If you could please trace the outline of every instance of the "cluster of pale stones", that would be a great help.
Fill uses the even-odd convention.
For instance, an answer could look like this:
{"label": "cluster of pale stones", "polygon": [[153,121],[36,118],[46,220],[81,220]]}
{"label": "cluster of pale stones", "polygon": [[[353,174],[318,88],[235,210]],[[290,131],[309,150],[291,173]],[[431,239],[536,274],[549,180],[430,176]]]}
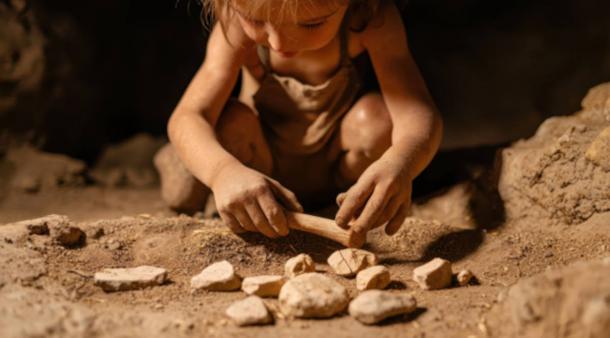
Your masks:
{"label": "cluster of pale stones", "polygon": [[[349,306],[348,313],[364,324],[373,324],[393,316],[409,313],[415,310],[417,301],[410,295],[380,291],[387,287],[391,281],[390,273],[387,267],[379,265],[376,255],[368,251],[357,249],[344,249],[336,251],[328,257],[327,263],[336,275],[348,278],[356,277],[356,288],[362,292],[350,302],[347,290],[335,280],[317,272],[313,260],[309,255],[301,254],[289,259],[285,264],[284,275],[266,275],[241,278],[229,262],[223,261],[212,264],[191,279],[192,290],[225,291],[241,290],[250,297],[232,304],[225,313],[238,325],[268,324],[274,321],[261,297],[278,297],[282,314],[288,317],[303,318],[322,318],[331,317],[343,311]],[[132,268],[121,268],[105,269],[94,274],[94,283],[107,292],[132,290],[164,284],[168,279],[167,269],[151,266],[139,266]],[[58,215],[50,215],[45,217],[23,222],[30,234],[50,235],[55,243],[67,247],[82,245],[86,234],[79,228],[73,225],[67,217]],[[451,263],[438,257],[426,264],[413,270],[413,279],[424,289],[438,289],[451,285],[452,276]],[[473,274],[466,270],[456,275],[460,285],[468,284]]]}
{"label": "cluster of pale stones", "polygon": [[[357,249],[336,250],[326,261],[336,275],[348,278],[356,277],[356,287],[361,293],[351,301],[346,288],[333,279],[316,271],[314,262],[309,255],[301,254],[286,261],[284,275],[267,275],[241,278],[229,262],[223,261],[212,264],[191,279],[191,286],[193,290],[222,291],[236,291],[240,289],[249,296],[234,303],[226,309],[226,315],[240,326],[272,323],[273,319],[262,297],[278,297],[281,314],[289,318],[326,318],[334,316],[342,312],[347,308],[350,315],[364,324],[375,324],[387,318],[413,312],[418,304],[412,295],[382,291],[391,283],[390,273],[387,267],[379,265],[376,255],[368,251]],[[414,270],[414,279],[423,289],[436,289],[449,286],[452,278],[451,265],[447,260],[436,259]],[[459,273],[460,284],[467,284],[472,273]],[[448,270],[448,283],[445,277]]]}
{"label": "cluster of pale stones", "polygon": [[[374,253],[358,249],[342,249],[334,252],[327,261],[335,275],[356,279],[356,287],[360,292],[351,302],[346,288],[335,280],[321,273],[316,272],[315,264],[309,255],[300,254],[288,260],[285,264],[284,275],[265,275],[242,278],[228,261],[217,262],[208,266],[190,280],[191,290],[224,291],[242,291],[249,296],[234,303],[226,309],[226,314],[238,326],[269,324],[273,322],[273,318],[262,298],[270,297],[279,299],[281,315],[290,318],[325,318],[332,317],[348,309],[350,315],[364,324],[376,324],[384,319],[413,312],[417,305],[415,298],[408,294],[383,291],[392,281],[388,268],[378,264],[378,259]],[[121,269],[106,269],[94,275],[95,284],[108,292],[130,290],[166,283],[167,271],[161,268],[149,266]],[[429,290],[450,287],[453,275],[450,262],[436,257],[431,261],[413,270],[413,279],[422,289]],[[473,275],[468,269],[457,274],[457,280],[460,285],[468,284]]]}

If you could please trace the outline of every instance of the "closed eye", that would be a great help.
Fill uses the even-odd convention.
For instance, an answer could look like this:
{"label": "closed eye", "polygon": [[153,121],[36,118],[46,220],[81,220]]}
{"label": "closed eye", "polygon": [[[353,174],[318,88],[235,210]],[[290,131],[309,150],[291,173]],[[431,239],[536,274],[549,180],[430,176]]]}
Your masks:
{"label": "closed eye", "polygon": [[310,23],[300,23],[299,26],[300,26],[307,29],[315,29],[320,27],[326,23],[326,21],[320,21],[322,22]]}

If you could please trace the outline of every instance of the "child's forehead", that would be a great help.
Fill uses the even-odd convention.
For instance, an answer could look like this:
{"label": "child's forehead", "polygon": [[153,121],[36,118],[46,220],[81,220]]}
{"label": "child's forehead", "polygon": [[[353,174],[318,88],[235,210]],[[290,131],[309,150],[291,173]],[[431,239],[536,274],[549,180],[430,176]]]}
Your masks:
{"label": "child's forehead", "polygon": [[283,21],[287,19],[294,19],[297,21],[310,21],[331,15],[349,2],[348,1],[336,0],[230,0],[230,5],[241,13],[256,19],[264,20]]}

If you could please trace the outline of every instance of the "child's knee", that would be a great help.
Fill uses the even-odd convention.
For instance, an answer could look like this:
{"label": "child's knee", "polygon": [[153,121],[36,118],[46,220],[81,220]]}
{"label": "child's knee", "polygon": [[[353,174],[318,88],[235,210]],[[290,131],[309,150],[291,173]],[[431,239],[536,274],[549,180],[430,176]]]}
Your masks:
{"label": "child's knee", "polygon": [[232,99],[228,101],[220,117],[216,126],[216,133],[220,142],[224,148],[243,163],[266,174],[270,174],[272,165],[271,154],[266,141],[258,118],[252,109],[237,100]]}
{"label": "child's knee", "polygon": [[258,123],[258,119],[254,112],[247,106],[239,101],[234,99],[230,99],[225,106],[224,109],[219,118],[216,127],[216,133],[220,136],[225,136],[229,137],[234,134],[236,129],[242,128],[246,125],[250,125],[253,123]]}
{"label": "child's knee", "polygon": [[378,158],[391,144],[392,122],[388,111],[381,95],[375,93],[363,96],[353,107],[345,118],[342,126],[342,130],[346,135],[343,136],[348,149],[365,153],[367,157],[374,159]]}

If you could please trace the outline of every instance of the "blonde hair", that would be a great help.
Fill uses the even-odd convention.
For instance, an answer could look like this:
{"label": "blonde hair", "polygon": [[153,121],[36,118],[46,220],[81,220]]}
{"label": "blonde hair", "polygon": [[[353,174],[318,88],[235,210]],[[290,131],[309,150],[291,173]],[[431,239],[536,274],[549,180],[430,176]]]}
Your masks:
{"label": "blonde hair", "polygon": [[[350,17],[349,28],[354,31],[361,31],[365,29],[368,23],[374,15],[381,0],[277,0],[281,2],[279,9],[279,16],[290,16],[296,19],[297,9],[304,2],[314,5],[316,1],[323,1],[327,3],[334,2],[340,4],[348,4],[349,8],[348,10]],[[225,18],[230,14],[229,7],[232,0],[199,0],[202,6],[201,20],[205,27],[210,28],[215,20],[219,18]],[[245,14],[249,14],[258,10],[264,6],[269,0],[247,0],[248,6]],[[224,30],[224,20],[220,20]]]}

